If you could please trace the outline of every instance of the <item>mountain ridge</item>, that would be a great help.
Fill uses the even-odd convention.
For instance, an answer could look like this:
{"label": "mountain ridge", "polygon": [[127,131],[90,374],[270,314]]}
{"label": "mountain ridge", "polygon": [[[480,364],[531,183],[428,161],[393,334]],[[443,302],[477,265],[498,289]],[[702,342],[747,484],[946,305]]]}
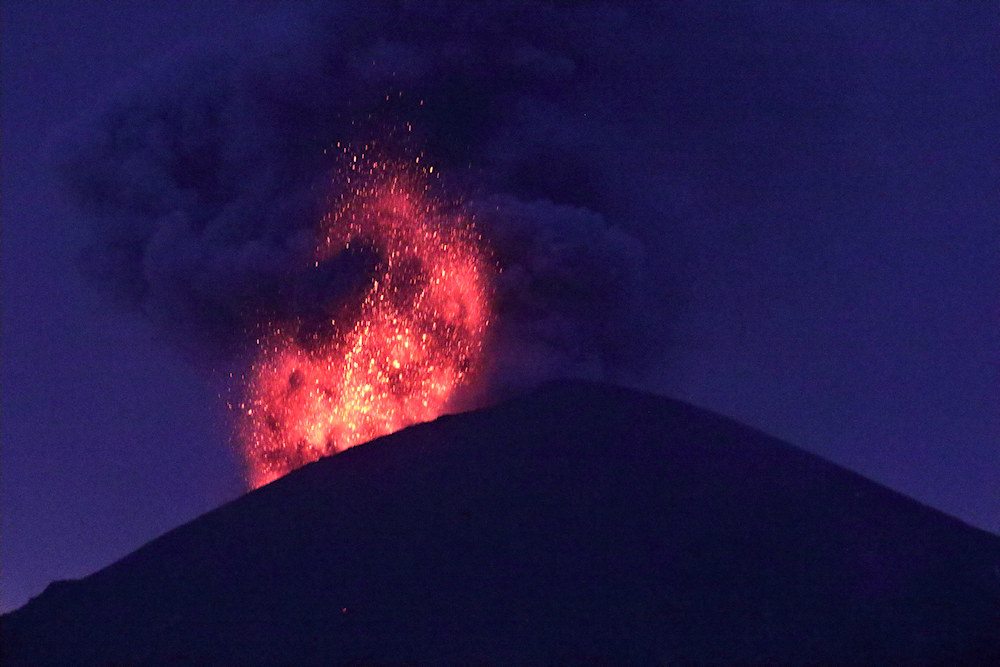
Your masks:
{"label": "mountain ridge", "polygon": [[[446,416],[322,459],[162,535],[121,560],[79,581],[53,585],[22,608],[2,617],[4,663],[145,664],[299,664],[420,661],[511,663],[564,662],[762,664],[905,662],[909,664],[997,664],[1000,660],[1000,539],[779,440],[698,407],[629,389],[579,382],[551,383],[526,396],[475,412]],[[44,633],[52,627],[65,628],[56,641]]]}

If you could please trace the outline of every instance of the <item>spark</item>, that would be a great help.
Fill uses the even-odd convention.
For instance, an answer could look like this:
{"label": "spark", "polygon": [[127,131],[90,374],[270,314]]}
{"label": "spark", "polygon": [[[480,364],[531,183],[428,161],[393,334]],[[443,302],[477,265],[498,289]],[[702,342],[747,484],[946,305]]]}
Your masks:
{"label": "spark", "polygon": [[259,487],[307,463],[442,414],[456,389],[471,380],[481,368],[485,335],[490,323],[490,279],[494,270],[485,244],[467,215],[446,211],[430,194],[427,180],[431,167],[372,157],[367,152],[354,153],[345,163],[345,180],[350,186],[322,222],[314,262],[326,261],[354,243],[371,245],[380,257],[375,274],[363,295],[330,316],[330,334],[304,343],[296,338],[297,323],[278,323],[259,341],[260,351],[249,375],[247,397],[242,405],[239,428],[251,487]]}

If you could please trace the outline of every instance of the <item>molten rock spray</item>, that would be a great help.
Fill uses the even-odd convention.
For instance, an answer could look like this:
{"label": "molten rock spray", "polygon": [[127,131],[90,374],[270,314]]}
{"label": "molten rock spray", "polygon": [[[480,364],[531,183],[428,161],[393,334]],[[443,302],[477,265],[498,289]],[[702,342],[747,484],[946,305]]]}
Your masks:
{"label": "molten rock spray", "polygon": [[304,464],[442,414],[457,387],[469,381],[481,367],[485,335],[491,319],[489,294],[494,266],[472,221],[460,212],[447,211],[428,193],[433,167],[423,168],[418,157],[413,163],[386,161],[363,152],[349,157],[344,170],[348,186],[322,224],[316,256],[317,265],[356,244],[375,251],[379,260],[364,292],[332,313],[322,331],[303,336],[301,322],[273,323],[249,375],[248,395],[241,405],[240,430],[250,486],[257,488]]}

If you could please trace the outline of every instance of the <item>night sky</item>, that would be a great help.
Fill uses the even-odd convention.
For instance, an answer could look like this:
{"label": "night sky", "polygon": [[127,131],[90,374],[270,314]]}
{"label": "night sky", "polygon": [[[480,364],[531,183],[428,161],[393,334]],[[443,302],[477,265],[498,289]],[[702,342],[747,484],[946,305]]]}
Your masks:
{"label": "night sky", "polygon": [[[0,608],[10,611],[55,579],[84,577],[149,540],[243,492],[242,470],[230,447],[227,374],[246,363],[242,338],[255,317],[300,314],[338,278],[291,271],[333,181],[323,148],[359,138],[357,120],[385,113],[410,120],[448,188],[475,210],[501,261],[495,367],[486,389],[496,397],[552,377],[571,375],[623,383],[693,402],[780,437],[979,527],[1000,533],[1000,335],[997,328],[1000,119],[1000,10],[995,2],[915,3],[792,2],[665,4],[509,3],[507,9],[458,11],[444,3],[418,3],[421,9],[355,11],[352,3],[182,2],[7,2],[2,7],[2,524]],[[405,92],[399,107],[386,110],[377,104],[387,90]]]}

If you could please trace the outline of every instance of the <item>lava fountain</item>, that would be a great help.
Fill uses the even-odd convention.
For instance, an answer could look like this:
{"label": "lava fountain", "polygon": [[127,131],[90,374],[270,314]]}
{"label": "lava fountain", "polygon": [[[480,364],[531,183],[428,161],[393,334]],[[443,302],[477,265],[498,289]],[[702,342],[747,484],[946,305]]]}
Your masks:
{"label": "lava fountain", "polygon": [[246,399],[240,406],[239,428],[251,487],[259,487],[302,465],[416,423],[432,420],[441,414],[457,388],[472,379],[482,365],[484,340],[490,321],[490,283],[495,267],[471,219],[459,211],[447,210],[428,192],[433,167],[375,159],[363,153],[349,157],[343,172],[348,187],[322,222],[315,260],[318,264],[357,244],[375,251],[378,262],[363,292],[331,314],[323,332],[302,336],[302,322],[276,323],[262,339],[260,353],[250,372]]}

